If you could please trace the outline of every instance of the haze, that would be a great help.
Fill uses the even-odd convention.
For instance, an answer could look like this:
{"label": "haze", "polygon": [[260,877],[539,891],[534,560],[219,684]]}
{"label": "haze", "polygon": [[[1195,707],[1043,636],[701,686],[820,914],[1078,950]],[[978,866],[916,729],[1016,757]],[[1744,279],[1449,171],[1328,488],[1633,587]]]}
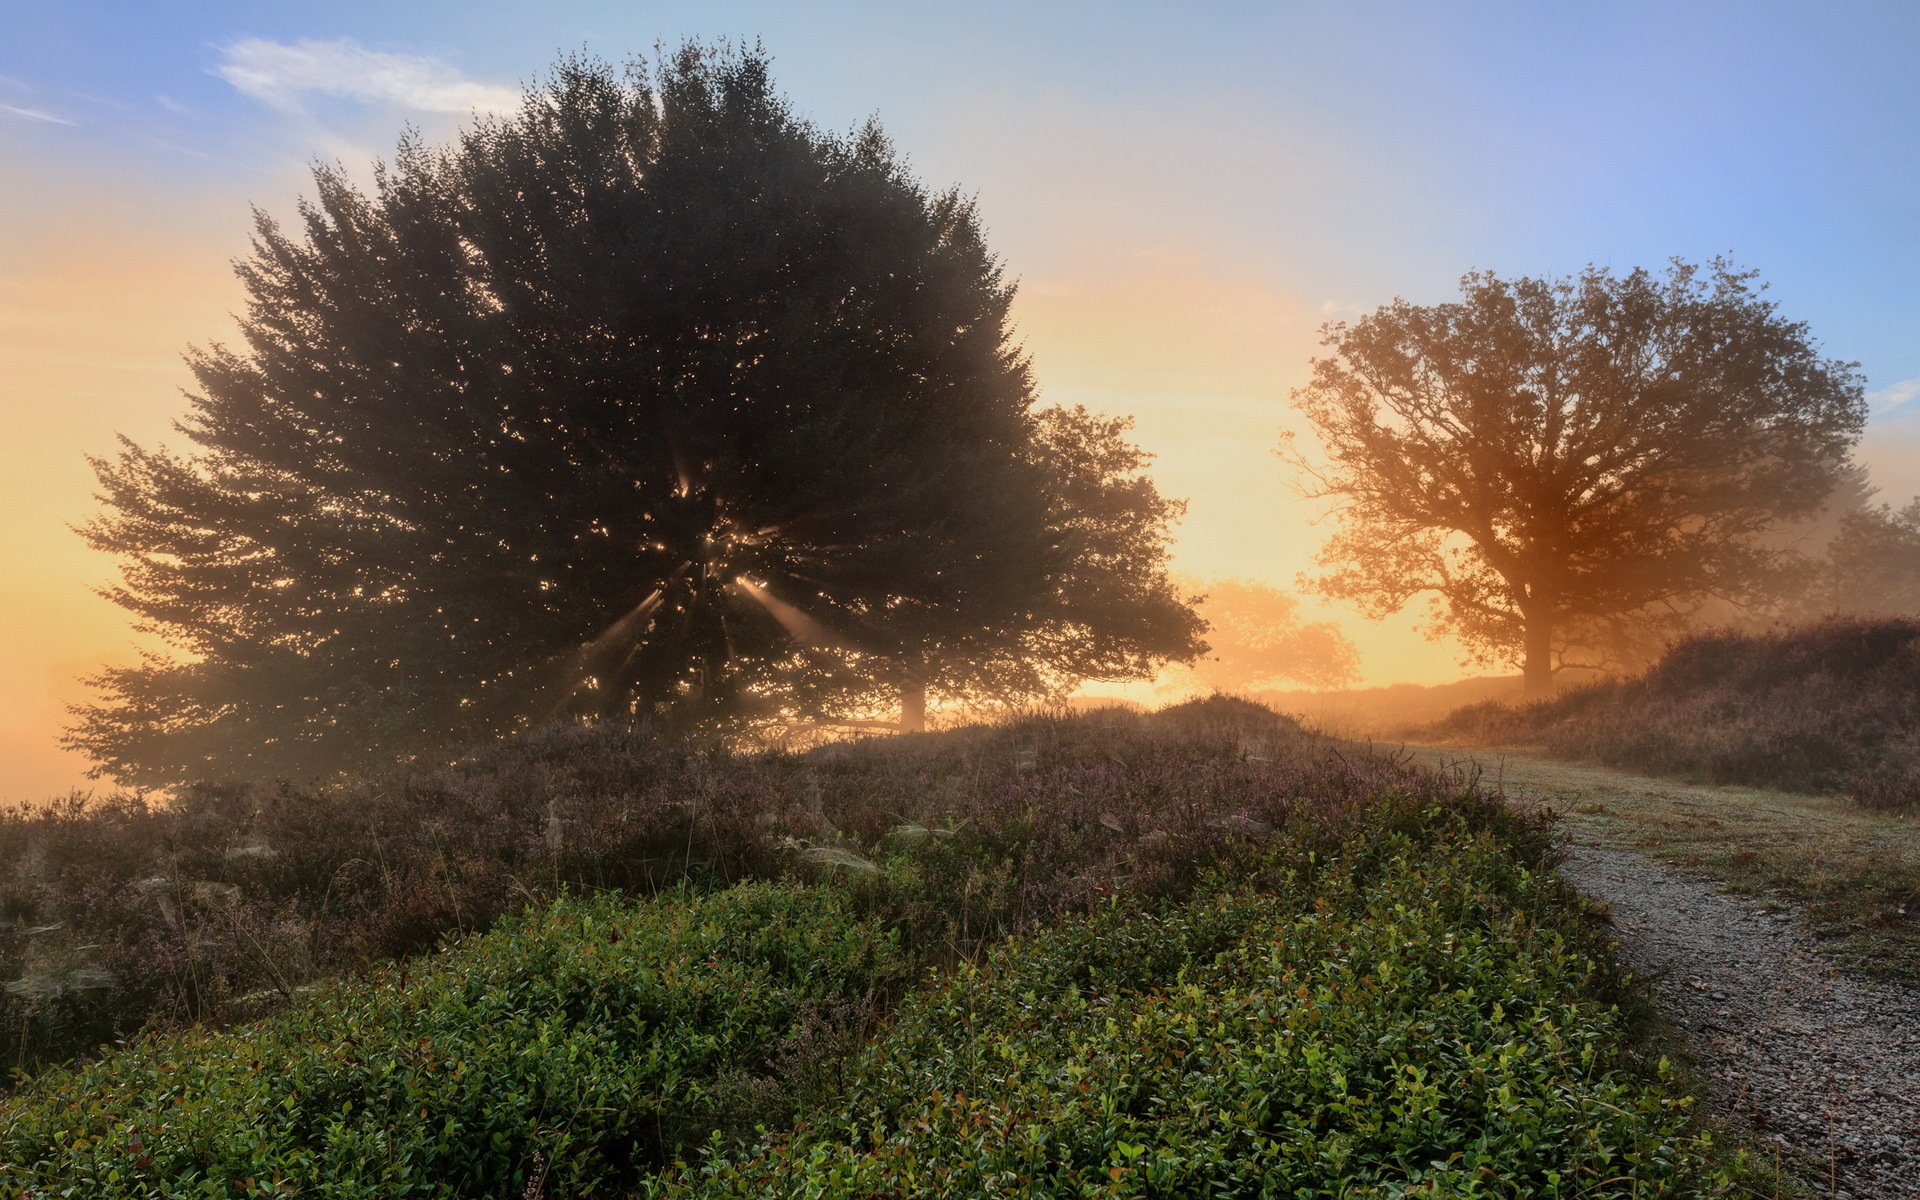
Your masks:
{"label": "haze", "polygon": [[[748,3],[623,5],[556,1],[507,14],[465,5],[11,4],[0,28],[0,490],[10,519],[0,525],[0,800],[34,800],[82,783],[85,764],[56,746],[65,706],[86,695],[81,677],[138,653],[123,613],[92,594],[114,571],[68,530],[94,508],[86,455],[168,439],[188,378],[181,350],[231,336],[241,292],[227,264],[246,250],[250,203],[290,216],[316,156],[365,173],[408,123],[439,141],[472,112],[515,104],[518,81],[579,47],[615,59],[687,38],[759,37],[774,57],[778,86],[816,123],[845,129],[875,114],[927,182],[977,193],[994,248],[1021,283],[1019,322],[1046,400],[1133,415],[1163,492],[1190,500],[1175,565],[1190,576],[1260,579],[1290,590],[1324,535],[1271,451],[1283,429],[1305,430],[1286,403],[1318,347],[1318,326],[1391,300],[1444,301],[1473,267],[1517,276],[1726,256],[1761,273],[1788,316],[1808,322],[1827,354],[1861,363],[1875,408],[1861,455],[1884,499],[1905,502],[1920,481],[1920,9],[1904,2],[1837,6],[1615,4],[1589,11],[1522,4],[1214,5],[1204,11],[1117,4],[798,7]],[[1462,673],[1456,648],[1420,637],[1412,617],[1380,624],[1306,604],[1303,618],[1339,621],[1359,650],[1362,682],[1442,682]]]}

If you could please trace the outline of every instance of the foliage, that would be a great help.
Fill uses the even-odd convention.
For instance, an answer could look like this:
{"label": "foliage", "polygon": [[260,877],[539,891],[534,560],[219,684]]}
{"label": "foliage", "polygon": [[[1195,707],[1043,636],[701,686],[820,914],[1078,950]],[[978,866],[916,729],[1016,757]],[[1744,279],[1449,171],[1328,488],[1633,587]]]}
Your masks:
{"label": "foliage", "polygon": [[[1043,697],[1056,700],[1087,679],[1118,680],[1151,676],[1162,663],[1190,659],[1207,648],[1199,637],[1204,626],[1165,569],[1171,529],[1185,505],[1162,497],[1144,470],[1151,458],[1127,438],[1130,420],[1097,416],[1080,406],[1035,411],[1032,459],[1052,480],[1047,521],[1055,556],[1051,587],[1026,601],[1031,607],[1014,622],[981,622],[977,611],[868,614],[861,637],[837,635],[840,654],[808,658],[809,671],[795,671],[791,688],[806,711],[832,711],[882,725],[897,699],[904,731],[923,731],[928,692],[950,701],[1017,703]],[[879,642],[893,649],[876,655],[871,632],[876,622],[912,622]]]}
{"label": "foliage", "polygon": [[448,149],[405,141],[369,196],[325,166],[293,232],[260,215],[253,254],[238,270],[249,295],[244,348],[197,351],[187,454],[132,446],[96,464],[105,510],[83,535],[122,561],[123,581],[107,593],[171,649],[98,678],[104,698],[79,710],[68,740],[114,778],[147,787],[236,778],[323,778],[401,758],[427,762],[556,715],[641,716],[681,725],[828,714],[894,685],[1033,694],[1039,677],[997,677],[977,663],[1035,656],[1041,675],[1129,671],[1195,650],[1197,623],[1166,584],[1162,559],[1173,507],[1156,497],[1118,427],[1075,413],[1036,414],[1027,362],[1011,340],[1008,284],[960,192],[928,193],[874,127],[832,137],[803,122],[774,90],[762,54],[691,47],[624,78],[595,60],[563,60],[514,116],[480,121]]}
{"label": "foliage", "polygon": [[843,1099],[752,1159],[709,1161],[704,1179],[666,1194],[689,1197],[993,1195],[1047,1196],[1458,1195],[1600,1196],[1683,1195],[1703,1190],[1706,1141],[1687,1129],[1688,1104],[1622,1048],[1623,1016],[1601,999],[1607,967],[1584,944],[1549,878],[1520,869],[1502,845],[1427,832],[1421,839],[1388,838],[1370,855],[1352,846],[1321,875],[1295,874],[1265,893],[1231,885],[1145,914],[1118,909],[1012,944],[913,1002],[860,1063]]}
{"label": "foliage", "polygon": [[267,1022],[226,1033],[197,1032],[142,1041],[94,1065],[50,1074],[0,1110],[0,1192],[115,1197],[288,1195],[315,1190],[342,1197],[580,1194],[627,1184],[718,1130],[781,1117],[782,1063],[834,1021],[867,1018],[871,996],[901,983],[905,962],[889,934],[851,915],[846,898],[832,889],[747,885],[704,897],[676,895],[637,905],[615,898],[562,901],[422,962],[330,988]]}
{"label": "foliage", "polygon": [[1177,895],[1252,835],[1279,829],[1303,845],[1330,837],[1380,790],[1484,806],[1491,822],[1499,809],[1392,761],[1349,755],[1254,704],[1216,699],[1145,715],[1111,712],[1064,718],[1038,715],[994,727],[827,746],[806,754],[728,754],[664,740],[630,724],[564,725],[510,740],[445,770],[396,773],[323,788],[237,787],[192,789],[167,806],[120,799],[0,813],[0,1034],[8,1066],[33,1067],[89,1051],[104,1041],[183,1021],[223,1022],[265,1013],[325,977],[429,948],[444,934],[487,929],[501,915],[567,887],[646,893],[683,882],[708,886],[808,869],[836,870],[830,851],[881,859],[904,838],[922,838],[913,911],[898,916],[928,942],[964,953],[1001,935],[1099,904],[1108,894]]}
{"label": "foliage", "polygon": [[225,1194],[482,1195],[1254,1194],[1274,1181],[1329,1194],[1452,1194],[1691,1195],[1708,1161],[1706,1140],[1686,1130],[1687,1100],[1626,1048],[1613,977],[1555,882],[1531,826],[1468,794],[1443,800],[1387,790],[1367,804],[1254,841],[1177,897],[1117,891],[1080,917],[1039,925],[910,1000],[864,1055],[853,1049],[941,943],[912,919],[949,837],[900,835],[872,867],[810,886],[749,884],[712,894],[559,902],[425,960],[322,989],[306,1002],[243,1030],[148,1038],[94,1065],[42,1075],[0,1110],[0,1186],[103,1197]]}
{"label": "foliage", "polygon": [[1339,501],[1342,525],[1322,550],[1320,590],[1382,616],[1432,592],[1432,630],[1459,638],[1483,658],[1521,662],[1530,692],[1544,692],[1555,670],[1598,654],[1637,628],[1675,629],[1704,596],[1739,599],[1769,590],[1777,557],[1756,541],[1777,520],[1812,512],[1830,492],[1866,417],[1861,381],[1853,365],[1821,358],[1805,325],[1781,318],[1753,277],[1717,260],[1705,270],[1678,261],[1659,279],[1641,268],[1621,277],[1594,266],[1571,278],[1505,280],[1484,272],[1464,277],[1461,301],[1425,307],[1398,300],[1351,325],[1331,324],[1312,381],[1293,396],[1319,435],[1329,464],[1322,472],[1294,454],[1321,496]]}
{"label": "foliage", "polygon": [[1297,598],[1261,582],[1230,578],[1206,581],[1181,579],[1182,586],[1196,595],[1195,604],[1207,625],[1208,653],[1171,673],[1174,680],[1189,678],[1202,688],[1221,693],[1242,694],[1291,682],[1327,689],[1349,683],[1358,673],[1359,653],[1333,621],[1301,622]]}
{"label": "foliage", "polygon": [[1590,759],[1643,772],[1784,789],[1844,792],[1871,808],[1911,812],[1920,804],[1920,620],[1836,618],[1815,624],[1766,634],[1710,633],[1680,641],[1644,676],[1579,688],[1554,699],[1517,707],[1493,703],[1464,707],[1433,728],[1440,735],[1497,744],[1536,744],[1559,756]]}
{"label": "foliage", "polygon": [[1897,511],[1888,505],[1866,506],[1845,516],[1826,551],[1825,562],[1810,596],[1810,604],[1818,613],[1842,613],[1860,616],[1909,616],[1920,613],[1920,497]]}

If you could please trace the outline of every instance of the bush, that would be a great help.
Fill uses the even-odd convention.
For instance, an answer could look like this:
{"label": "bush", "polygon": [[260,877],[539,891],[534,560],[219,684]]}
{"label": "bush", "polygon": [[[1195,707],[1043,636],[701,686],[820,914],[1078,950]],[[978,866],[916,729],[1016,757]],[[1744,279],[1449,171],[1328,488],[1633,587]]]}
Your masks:
{"label": "bush", "polygon": [[894,936],[853,916],[843,894],[828,888],[755,884],[701,897],[682,893],[635,906],[617,897],[561,901],[417,964],[392,966],[365,980],[330,988],[265,1022],[240,1030],[150,1038],[90,1066],[46,1073],[0,1109],[0,1193],[100,1198],[295,1194],[322,1187],[329,1196],[504,1195],[549,1188],[562,1196],[627,1185],[705,1140],[788,1116],[805,1091],[806,1064],[865,1034],[882,997],[898,991],[911,974]]}
{"label": "bush", "polygon": [[1910,812],[1920,808],[1920,621],[1833,619],[1814,626],[1761,635],[1712,633],[1679,642],[1643,677],[1579,688],[1556,698],[1516,707],[1488,703],[1461,709],[1428,732],[1490,744],[1535,744],[1560,757],[1588,759],[1650,773],[1814,792],[1843,792],[1871,808]]}
{"label": "bush", "polygon": [[742,1159],[718,1154],[669,1194],[682,1200],[785,1196],[1021,1195],[1026,1196],[1622,1196],[1695,1194],[1704,1190],[1708,1141],[1688,1128],[1689,1102],[1627,1049],[1607,962],[1586,945],[1553,879],[1524,870],[1499,840],[1458,832],[1436,836],[1376,835],[1322,873],[1286,870],[1264,894],[1231,884],[1144,913],[1120,908],[1010,944],[916,1001],[863,1059],[845,1096],[794,1134]]}
{"label": "bush", "polygon": [[1118,891],[1092,908],[1003,942],[912,996],[909,988],[945,950],[886,917],[915,914],[949,838],[910,838],[886,861],[816,885],[752,883],[705,895],[682,890],[647,901],[566,899],[425,959],[338,985],[245,1030],[153,1036],[94,1065],[48,1071],[0,1108],[0,1194],[148,1197],[317,1193],[333,1196],[667,1195],[682,1199],[786,1195],[1148,1195],[1691,1194],[1710,1160],[1706,1141],[1687,1129],[1688,1101],[1630,1050],[1611,972],[1520,825],[1518,848],[1478,805],[1387,792],[1349,815],[1335,839],[1267,837],[1175,899]]}

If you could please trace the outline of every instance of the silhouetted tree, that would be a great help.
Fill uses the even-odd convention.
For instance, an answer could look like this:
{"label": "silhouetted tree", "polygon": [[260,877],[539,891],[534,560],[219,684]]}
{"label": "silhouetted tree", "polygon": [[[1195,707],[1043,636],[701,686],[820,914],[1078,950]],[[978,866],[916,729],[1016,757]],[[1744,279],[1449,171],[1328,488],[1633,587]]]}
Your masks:
{"label": "silhouetted tree", "polygon": [[[979,665],[1057,637],[1070,644],[1046,668],[1129,670],[1194,651],[1197,625],[1164,578],[1165,506],[1144,479],[1089,481],[1078,455],[1114,452],[1096,423],[1036,413],[1027,363],[1008,333],[1012,289],[983,243],[974,208],[955,191],[932,195],[908,175],[877,128],[829,137],[796,117],[772,88],[762,54],[687,48],[658,67],[619,75],[599,61],[563,61],[514,116],[479,123],[447,149],[405,141],[369,196],[323,167],[297,236],[258,216],[254,253],[238,270],[249,294],[244,349],[196,352],[188,455],[125,445],[116,459],[96,462],[106,510],[83,534],[123,560],[123,583],[108,593],[176,651],[99,677],[103,700],[78,711],[68,739],[114,777],[157,785],[210,776],[324,773],[397,756],[439,755],[554,715],[639,715],[688,726],[828,710],[880,688],[1032,687]],[[1079,531],[1081,521],[1123,528],[1132,557],[1109,565]],[[1061,595],[1091,577],[1113,585],[1110,610]]]}
{"label": "silhouetted tree", "polygon": [[1358,673],[1359,654],[1333,621],[1302,622],[1297,598],[1271,585],[1242,579],[1178,580],[1182,587],[1197,594],[1196,607],[1207,624],[1208,654],[1176,672],[1205,688],[1218,692],[1239,693],[1291,684],[1320,688],[1336,687],[1351,682]]}
{"label": "silhouetted tree", "polygon": [[1314,494],[1339,501],[1340,527],[1321,552],[1318,587],[1377,616],[1398,610],[1418,593],[1434,593],[1432,630],[1452,634],[1484,657],[1521,661],[1528,691],[1545,691],[1556,669],[1619,637],[1609,623],[1678,619],[1704,596],[1736,599],[1765,589],[1780,556],[1755,540],[1774,521],[1810,512],[1829,494],[1865,419],[1863,389],[1854,365],[1821,358],[1805,325],[1782,319],[1752,275],[1716,260],[1705,269],[1676,261],[1663,277],[1590,268],[1573,278],[1503,280],[1487,272],[1465,276],[1459,302],[1420,307],[1399,300],[1354,323],[1330,325],[1311,382],[1293,395],[1324,444],[1324,469],[1289,450]]}
{"label": "silhouetted tree", "polygon": [[1826,551],[1826,557],[1810,593],[1807,617],[1839,613],[1858,616],[1912,616],[1920,613],[1920,497],[1896,511],[1886,504],[1866,506],[1845,515]]}

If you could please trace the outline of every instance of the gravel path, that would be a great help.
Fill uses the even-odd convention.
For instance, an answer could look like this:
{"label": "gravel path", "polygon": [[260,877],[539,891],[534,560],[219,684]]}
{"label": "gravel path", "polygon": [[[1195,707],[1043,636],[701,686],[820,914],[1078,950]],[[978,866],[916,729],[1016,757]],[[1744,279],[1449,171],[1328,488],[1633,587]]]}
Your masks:
{"label": "gravel path", "polygon": [[1650,982],[1661,1009],[1684,1033],[1704,1075],[1715,1084],[1709,1105],[1792,1151],[1791,1160],[1814,1165],[1814,1182],[1822,1195],[1859,1200],[1920,1196],[1920,991],[1843,976],[1792,920],[1625,851],[1574,845],[1561,874],[1586,894],[1609,905],[1624,958]]}

